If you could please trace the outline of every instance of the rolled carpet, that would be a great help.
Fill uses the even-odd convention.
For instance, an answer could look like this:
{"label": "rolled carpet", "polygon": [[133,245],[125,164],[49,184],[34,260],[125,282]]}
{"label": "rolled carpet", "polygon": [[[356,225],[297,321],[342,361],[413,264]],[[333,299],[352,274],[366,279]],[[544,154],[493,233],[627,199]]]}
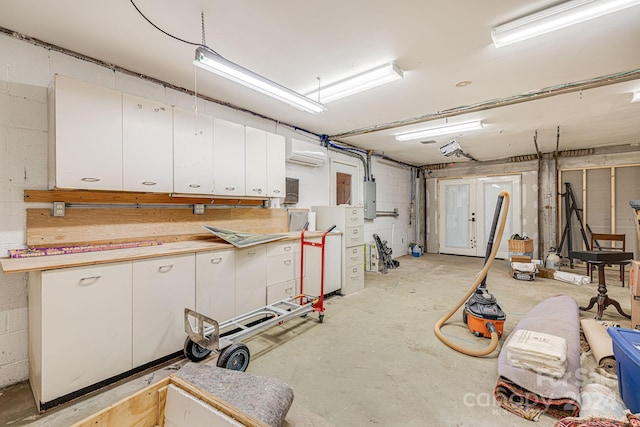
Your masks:
{"label": "rolled carpet", "polygon": [[[528,420],[537,420],[544,413],[559,419],[578,415],[580,410],[580,389],[582,381],[580,366],[580,326],[578,305],[574,299],[568,296],[559,295],[540,302],[521,319],[504,343],[498,358],[498,379],[494,392],[495,399],[501,407]],[[521,329],[548,334],[564,338],[567,344],[566,371],[562,377],[556,378],[510,365],[507,356],[507,347],[515,332]]]}

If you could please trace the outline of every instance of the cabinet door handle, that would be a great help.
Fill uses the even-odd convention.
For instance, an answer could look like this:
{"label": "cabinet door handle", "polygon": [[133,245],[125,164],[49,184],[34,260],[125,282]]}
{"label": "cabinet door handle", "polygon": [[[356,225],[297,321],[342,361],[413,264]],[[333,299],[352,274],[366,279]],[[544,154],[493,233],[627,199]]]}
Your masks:
{"label": "cabinet door handle", "polygon": [[250,256],[255,256],[256,254],[256,252],[248,252],[247,255]]}
{"label": "cabinet door handle", "polygon": [[262,189],[260,188],[255,188],[251,191],[256,192],[259,194],[263,193],[262,192]]}
{"label": "cabinet door handle", "polygon": [[212,257],[210,260],[211,263],[217,264],[221,262],[222,261],[222,257]]}
{"label": "cabinet door handle", "polygon": [[235,190],[235,187],[225,187],[226,190],[231,191]]}
{"label": "cabinet door handle", "polygon": [[156,182],[150,181],[142,181],[143,186],[144,185],[151,186],[156,185]]}
{"label": "cabinet door handle", "polygon": [[200,185],[198,184],[189,184],[189,187],[192,188],[200,188]]}
{"label": "cabinet door handle", "polygon": [[101,275],[93,275],[95,276],[82,277],[80,280],[80,282],[88,281],[91,280],[96,281],[102,277]]}
{"label": "cabinet door handle", "polygon": [[158,267],[158,270],[163,273],[166,272],[167,272],[173,268],[174,264],[169,264],[167,265],[162,265]]}
{"label": "cabinet door handle", "polygon": [[81,178],[81,181],[86,182],[98,182],[102,179],[99,178],[91,177],[85,177]]}
{"label": "cabinet door handle", "polygon": [[278,189],[274,189],[273,192],[273,193],[278,194],[282,191]]}

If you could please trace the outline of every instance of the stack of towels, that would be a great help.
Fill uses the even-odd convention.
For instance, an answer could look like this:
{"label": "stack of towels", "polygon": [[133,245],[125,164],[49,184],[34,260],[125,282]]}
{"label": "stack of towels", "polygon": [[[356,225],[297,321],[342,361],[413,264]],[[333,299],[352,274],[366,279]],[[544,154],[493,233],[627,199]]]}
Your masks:
{"label": "stack of towels", "polygon": [[507,346],[507,357],[508,363],[512,366],[531,370],[537,373],[547,375],[556,378],[562,377],[565,373],[567,365],[567,343],[565,339],[561,337],[543,333],[523,329],[519,329],[513,333]]}

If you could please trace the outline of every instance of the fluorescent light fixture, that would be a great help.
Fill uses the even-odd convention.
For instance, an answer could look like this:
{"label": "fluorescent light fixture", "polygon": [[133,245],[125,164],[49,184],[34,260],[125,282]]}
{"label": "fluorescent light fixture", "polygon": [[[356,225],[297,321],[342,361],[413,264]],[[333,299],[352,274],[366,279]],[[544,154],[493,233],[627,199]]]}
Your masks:
{"label": "fluorescent light fixture", "polygon": [[283,86],[232,62],[204,47],[201,46],[196,49],[194,64],[201,68],[221,76],[279,100],[304,111],[312,113],[318,113],[326,111],[326,107],[319,103]]}
{"label": "fluorescent light fixture", "polygon": [[572,0],[496,27],[490,32],[495,47],[501,47],[566,27],[640,4],[640,0]]}
{"label": "fluorescent light fixture", "polygon": [[474,121],[466,122],[445,125],[396,135],[396,141],[406,141],[445,135],[455,134],[468,131],[478,130],[483,128],[482,121],[478,120]]}
{"label": "fluorescent light fixture", "polygon": [[633,96],[631,101],[632,103],[639,102],[640,102],[640,90],[635,92],[634,91]]}
{"label": "fluorescent light fixture", "polygon": [[307,94],[307,97],[318,100],[323,103],[326,103],[364,91],[403,78],[403,71],[394,63],[388,63],[358,74],[319,88],[319,89]]}

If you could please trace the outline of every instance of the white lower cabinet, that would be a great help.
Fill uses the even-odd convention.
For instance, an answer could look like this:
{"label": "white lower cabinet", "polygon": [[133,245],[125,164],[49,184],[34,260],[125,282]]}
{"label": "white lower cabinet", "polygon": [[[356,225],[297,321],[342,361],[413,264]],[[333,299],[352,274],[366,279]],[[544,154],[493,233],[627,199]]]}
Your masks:
{"label": "white lower cabinet", "polygon": [[297,290],[299,286],[297,279],[293,279],[287,281],[272,285],[267,287],[267,304],[272,304],[287,298],[293,297],[299,294]]}
{"label": "white lower cabinet", "polygon": [[179,351],[182,347],[186,337],[184,330],[184,308],[195,309],[195,253],[183,255],[162,257],[133,261],[133,366],[136,367],[170,354]]}
{"label": "white lower cabinet", "polygon": [[267,283],[266,278],[266,245],[258,245],[236,250],[236,275],[235,298],[235,315],[237,316],[251,311],[257,308],[263,307],[266,303],[266,287]]}
{"label": "white lower cabinet", "polygon": [[29,273],[29,364],[31,385],[38,406],[43,409],[47,407],[46,403],[70,393],[132,369],[132,269],[130,261],[99,266],[80,267]]}
{"label": "white lower cabinet", "polygon": [[234,249],[228,249],[208,252],[196,253],[196,298],[195,303],[196,311],[221,323],[235,316],[235,298],[236,258]]}
{"label": "white lower cabinet", "polygon": [[[342,235],[338,234],[328,234],[325,239],[324,286],[324,293],[325,295],[336,291],[342,289]],[[305,275],[303,281],[303,286],[302,293],[309,295],[316,296],[320,295],[322,255],[320,247],[305,246],[304,260],[305,266]],[[305,238],[305,240],[320,243],[322,238],[316,237],[314,238]]]}

